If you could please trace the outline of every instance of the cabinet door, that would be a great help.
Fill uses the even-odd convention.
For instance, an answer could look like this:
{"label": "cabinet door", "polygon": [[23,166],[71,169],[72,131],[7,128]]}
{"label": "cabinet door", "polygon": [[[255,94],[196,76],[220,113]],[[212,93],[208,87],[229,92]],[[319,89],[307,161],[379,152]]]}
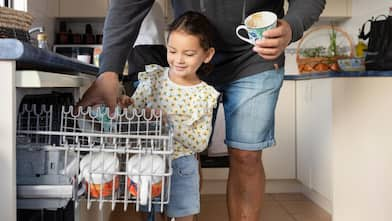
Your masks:
{"label": "cabinet door", "polygon": [[325,8],[321,16],[322,17],[331,17],[336,18],[340,17],[344,18],[347,17],[351,17],[351,9],[352,11],[351,2],[353,0],[327,0]]}
{"label": "cabinet door", "polygon": [[108,6],[108,0],[60,0],[59,9],[59,17],[97,17],[97,18],[101,17],[105,17],[107,12]]}
{"label": "cabinet door", "polygon": [[310,173],[311,175],[311,162],[310,164],[311,157],[310,153],[311,147],[311,141],[313,134],[311,114],[311,81],[307,80],[302,81],[297,81],[296,84],[296,134],[297,138],[296,142],[297,152],[297,178],[300,182],[306,186],[311,186]]}
{"label": "cabinet door", "polygon": [[[346,18],[351,17],[352,4],[352,0],[327,0],[325,8],[322,14],[321,15],[322,18]],[[289,6],[287,1],[285,1],[284,8],[285,11],[287,11]]]}
{"label": "cabinet door", "polygon": [[267,180],[268,179],[295,179],[296,175],[295,155],[295,81],[284,81],[279,97],[275,114],[275,130],[276,146],[267,149],[263,151],[263,161]]}
{"label": "cabinet door", "polygon": [[311,91],[312,95],[311,106],[312,130],[315,132],[312,134],[310,156],[311,154],[311,170],[310,179],[312,188],[323,196],[330,200],[332,199],[332,125],[332,83],[333,79],[319,79],[311,81]]}
{"label": "cabinet door", "polygon": [[297,128],[297,177],[299,181],[309,188],[317,192],[328,199],[331,199],[332,189],[332,104],[332,79],[316,79],[318,80],[297,81]]}

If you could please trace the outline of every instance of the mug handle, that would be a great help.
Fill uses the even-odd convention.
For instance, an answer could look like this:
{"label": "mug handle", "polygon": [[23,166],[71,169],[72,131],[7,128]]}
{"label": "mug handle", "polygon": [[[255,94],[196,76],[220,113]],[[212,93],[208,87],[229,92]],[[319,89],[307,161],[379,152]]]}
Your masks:
{"label": "mug handle", "polygon": [[254,45],[254,41],[253,43],[249,38],[244,37],[240,34],[239,33],[240,30],[243,29],[247,31],[248,33],[247,27],[244,25],[239,25],[236,29],[236,34],[240,39],[253,45]]}

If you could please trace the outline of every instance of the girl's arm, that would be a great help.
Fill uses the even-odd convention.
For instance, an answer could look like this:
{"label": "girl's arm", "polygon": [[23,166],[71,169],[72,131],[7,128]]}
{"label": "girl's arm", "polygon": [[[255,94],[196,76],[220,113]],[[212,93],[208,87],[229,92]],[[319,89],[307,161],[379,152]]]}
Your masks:
{"label": "girl's arm", "polygon": [[211,111],[194,122],[190,125],[185,124],[177,122],[172,122],[174,127],[174,139],[176,140],[189,149],[196,153],[201,152],[207,148],[212,129],[212,111]]}

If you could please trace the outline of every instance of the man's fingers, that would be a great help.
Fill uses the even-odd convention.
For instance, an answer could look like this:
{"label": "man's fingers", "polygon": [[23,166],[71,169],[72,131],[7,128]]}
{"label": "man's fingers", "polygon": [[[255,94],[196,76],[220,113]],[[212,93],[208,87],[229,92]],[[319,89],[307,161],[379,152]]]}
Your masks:
{"label": "man's fingers", "polygon": [[96,94],[97,92],[96,93],[95,81],[92,86],[86,91],[81,100],[78,101],[75,106],[74,113],[76,114],[80,107],[84,108],[90,106],[94,106],[98,104],[104,103],[103,99],[99,98],[101,97]]}
{"label": "man's fingers", "polygon": [[259,57],[260,55],[263,59],[268,60],[273,60],[277,58],[278,57],[280,56],[278,55],[269,55],[259,54]]}
{"label": "man's fingers", "polygon": [[280,53],[280,50],[277,48],[255,48],[254,51],[260,55],[266,56],[269,55],[276,55]]}
{"label": "man's fingers", "polygon": [[114,99],[111,97],[106,97],[106,99],[105,103],[109,108],[110,116],[113,116],[115,111],[115,109],[117,102],[116,102],[117,100],[115,96]]}
{"label": "man's fingers", "polygon": [[291,41],[292,33],[290,25],[286,21],[282,20],[278,20],[278,23],[276,28],[263,32],[263,39],[256,41],[253,49],[258,55],[267,60],[275,59],[281,55],[284,51],[284,50]]}
{"label": "man's fingers", "polygon": [[273,29],[268,30],[263,33],[263,37],[268,38],[277,38],[282,36],[286,33],[285,32],[282,26],[279,26]]}
{"label": "man's fingers", "polygon": [[264,48],[275,48],[280,46],[282,42],[282,39],[280,38],[276,38],[272,39],[264,39],[258,40],[255,42],[255,46],[257,47]]}

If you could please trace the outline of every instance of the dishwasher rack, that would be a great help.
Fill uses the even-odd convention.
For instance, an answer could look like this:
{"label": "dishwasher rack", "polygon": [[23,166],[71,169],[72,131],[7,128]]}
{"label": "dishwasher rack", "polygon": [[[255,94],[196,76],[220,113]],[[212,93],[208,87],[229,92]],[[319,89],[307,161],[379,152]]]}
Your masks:
{"label": "dishwasher rack", "polygon": [[58,119],[54,115],[53,106],[34,105],[24,105],[19,109],[17,124],[17,149],[31,149],[35,147],[49,149],[62,154],[58,173],[68,178],[73,185],[72,196],[76,207],[80,198],[85,198],[87,202],[87,209],[91,208],[92,203],[98,203],[101,210],[104,203],[111,203],[113,211],[116,204],[121,203],[125,212],[130,204],[134,204],[138,212],[143,205],[143,211],[150,211],[154,208],[158,208],[162,212],[165,205],[169,202],[172,168],[171,168],[173,148],[172,142],[173,136],[172,128],[161,111],[145,109],[121,109],[117,107],[112,115],[109,114],[109,109],[103,106],[91,107],[84,109],[71,106],[62,106]]}

